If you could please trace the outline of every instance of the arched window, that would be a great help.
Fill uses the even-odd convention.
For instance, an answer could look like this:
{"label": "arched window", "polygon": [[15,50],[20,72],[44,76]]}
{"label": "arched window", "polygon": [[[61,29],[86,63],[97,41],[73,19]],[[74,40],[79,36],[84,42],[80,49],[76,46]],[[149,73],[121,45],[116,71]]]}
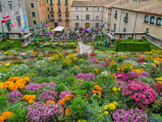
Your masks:
{"label": "arched window", "polygon": [[149,21],[149,17],[150,16],[146,15],[144,20],[147,24]]}
{"label": "arched window", "polygon": [[160,26],[162,25],[162,19],[161,18],[157,18],[157,20],[156,24]]}
{"label": "arched window", "polygon": [[154,16],[152,16],[150,20],[151,25],[152,24],[155,24],[156,20]]}

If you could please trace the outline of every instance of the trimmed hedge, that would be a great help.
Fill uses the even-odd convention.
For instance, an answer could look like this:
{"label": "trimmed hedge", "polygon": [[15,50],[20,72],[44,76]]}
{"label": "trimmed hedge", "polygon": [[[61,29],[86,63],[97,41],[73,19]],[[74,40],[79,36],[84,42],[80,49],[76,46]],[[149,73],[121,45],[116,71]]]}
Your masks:
{"label": "trimmed hedge", "polygon": [[132,51],[136,52],[137,51],[143,51],[141,52],[147,51],[151,51],[151,49],[149,43],[145,42],[121,42],[118,40],[117,39],[116,51]]}

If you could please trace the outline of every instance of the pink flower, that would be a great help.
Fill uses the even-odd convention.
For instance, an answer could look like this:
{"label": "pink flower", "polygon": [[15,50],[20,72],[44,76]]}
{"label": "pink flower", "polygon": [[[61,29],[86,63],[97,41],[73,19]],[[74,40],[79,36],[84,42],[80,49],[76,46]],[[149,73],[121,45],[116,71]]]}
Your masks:
{"label": "pink flower", "polygon": [[145,99],[145,104],[150,104],[148,99]]}
{"label": "pink flower", "polygon": [[7,14],[6,13],[5,18],[9,18],[9,15]]}
{"label": "pink flower", "polygon": [[6,17],[5,19],[1,19],[1,23],[6,23],[7,21]]}
{"label": "pink flower", "polygon": [[13,23],[11,23],[11,26],[14,27],[16,25]]}

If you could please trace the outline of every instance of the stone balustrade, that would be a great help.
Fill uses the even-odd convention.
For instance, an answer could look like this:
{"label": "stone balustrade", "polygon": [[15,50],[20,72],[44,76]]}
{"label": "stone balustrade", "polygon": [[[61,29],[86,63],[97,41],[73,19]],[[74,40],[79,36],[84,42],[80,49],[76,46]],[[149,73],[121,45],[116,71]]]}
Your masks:
{"label": "stone balustrade", "polygon": [[130,32],[114,33],[115,32],[111,33],[107,33],[108,38],[113,45],[114,41],[114,40],[121,39],[139,39],[144,37],[145,39],[154,45],[160,48],[161,50],[162,48],[162,39],[159,38],[149,33],[138,32],[134,33]]}

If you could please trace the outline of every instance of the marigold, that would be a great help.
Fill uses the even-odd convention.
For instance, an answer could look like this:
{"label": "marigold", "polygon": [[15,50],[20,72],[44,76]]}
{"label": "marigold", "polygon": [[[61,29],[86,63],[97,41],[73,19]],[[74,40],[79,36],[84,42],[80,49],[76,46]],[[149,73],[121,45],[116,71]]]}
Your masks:
{"label": "marigold", "polygon": [[68,116],[70,112],[70,108],[66,108],[65,111],[65,116]]}
{"label": "marigold", "polygon": [[96,85],[93,87],[99,91],[102,91],[102,89],[99,85]]}
{"label": "marigold", "polygon": [[7,120],[8,118],[13,116],[13,113],[9,111],[4,112],[1,116],[3,116],[4,120]]}
{"label": "marigold", "polygon": [[93,90],[92,92],[93,94],[98,93],[98,91]]}
{"label": "marigold", "polygon": [[55,104],[55,101],[47,101],[46,104],[47,106],[50,102],[50,104]]}
{"label": "marigold", "polygon": [[99,70],[95,68],[94,71],[97,73],[99,73]]}
{"label": "marigold", "polygon": [[118,91],[121,91],[121,88],[118,88]]}
{"label": "marigold", "polygon": [[107,105],[106,105],[104,106],[104,110],[106,110],[110,107]]}
{"label": "marigold", "polygon": [[65,95],[65,100],[68,101],[69,100],[71,95]]}
{"label": "marigold", "polygon": [[33,102],[33,99],[31,99],[27,102],[30,104],[34,103]]}
{"label": "marigold", "polygon": [[113,103],[117,108],[118,104],[115,100]]}
{"label": "marigold", "polygon": [[0,122],[4,122],[4,120],[3,116],[0,116]]}
{"label": "marigold", "polygon": [[114,110],[116,109],[116,106],[112,103],[109,104],[109,109],[113,111]]}
{"label": "marigold", "polygon": [[111,89],[115,92],[117,92],[117,88],[115,87],[114,87]]}
{"label": "marigold", "polygon": [[104,115],[105,113],[106,115],[110,113],[108,111],[104,111]]}

